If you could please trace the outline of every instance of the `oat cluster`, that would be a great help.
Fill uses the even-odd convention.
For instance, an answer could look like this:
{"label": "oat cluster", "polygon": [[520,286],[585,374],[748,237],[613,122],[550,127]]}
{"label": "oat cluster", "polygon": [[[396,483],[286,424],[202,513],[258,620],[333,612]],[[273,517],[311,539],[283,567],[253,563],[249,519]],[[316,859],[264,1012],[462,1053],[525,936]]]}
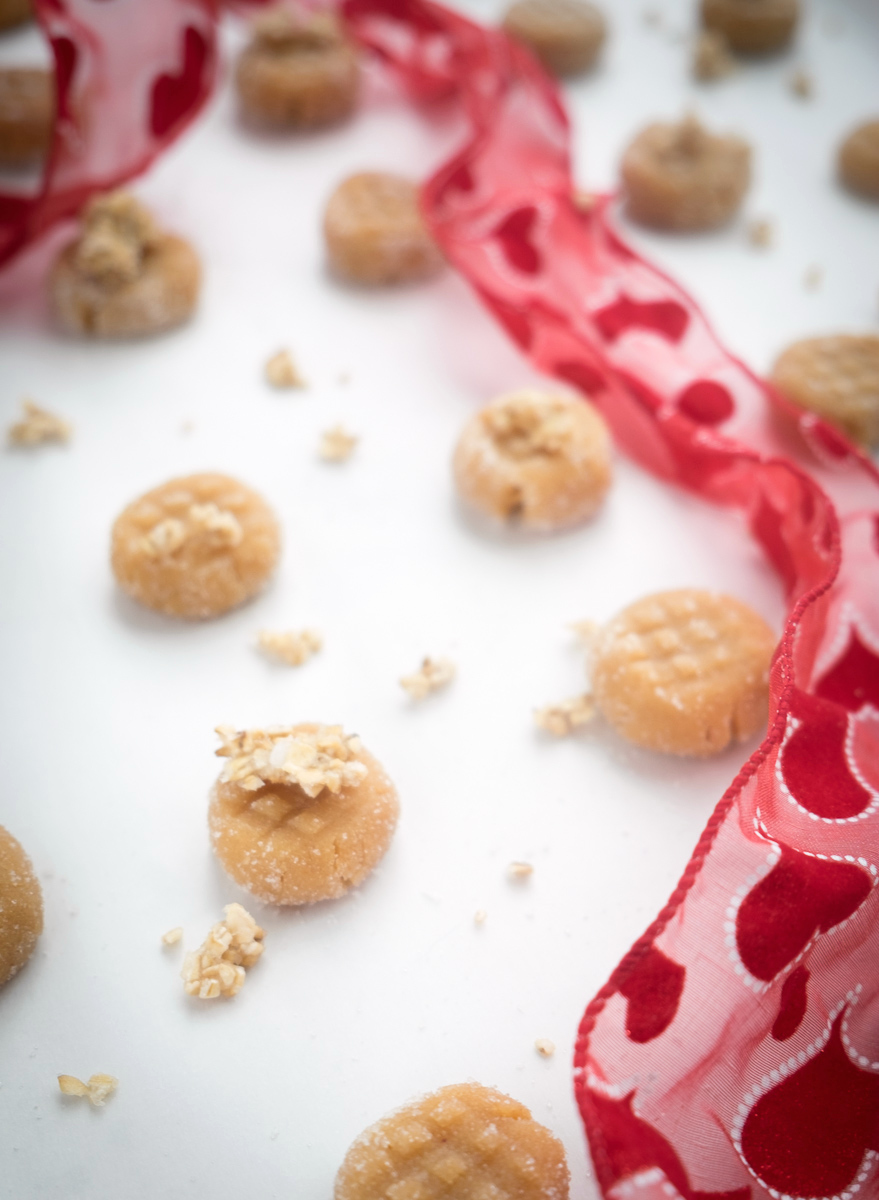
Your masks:
{"label": "oat cluster", "polygon": [[214,502],[190,505],[184,519],[173,517],[162,519],[142,538],[141,547],[144,554],[151,558],[170,556],[182,546],[187,540],[208,535],[217,546],[235,547],[241,543],[243,536],[242,526],[233,513],[220,507]]}
{"label": "oat cluster", "polygon": [[161,236],[149,211],[129,193],[119,190],[95,197],[87,205],[83,218],[83,231],[75,249],[75,266],[81,275],[110,290],[132,281],[140,274],[145,254],[157,245]]}
{"label": "oat cluster", "polygon": [[322,637],[315,630],[306,629],[301,631],[279,631],[261,630],[258,634],[258,648],[268,656],[291,666],[300,666],[323,646]]}
{"label": "oat cluster", "polygon": [[571,734],[577,729],[591,722],[595,715],[595,704],[590,694],[582,694],[544,707],[535,711],[535,722],[539,728],[557,737],[563,737]]}
{"label": "oat cluster", "polygon": [[773,245],[775,234],[773,223],[768,218],[755,218],[748,223],[747,230],[747,236],[750,244],[754,247],[760,249],[768,249]]}
{"label": "oat cluster", "polygon": [[87,1098],[94,1107],[104,1107],[107,1098],[115,1091],[118,1085],[118,1081],[115,1077],[105,1074],[92,1074],[87,1083],[74,1076],[64,1074],[58,1076],[59,1089],[63,1095]]}
{"label": "oat cluster", "polygon": [[216,728],[222,744],[215,754],[229,759],[220,777],[221,783],[234,782],[247,791],[257,791],[266,784],[296,785],[310,798],[316,798],[324,788],[337,795],[343,787],[357,787],[368,774],[367,767],[354,756],[361,747],[359,737],[345,735],[341,726],[320,726],[313,730],[290,727],[236,731],[227,725]]}
{"label": "oat cluster", "polygon": [[200,948],[187,953],[181,973],[186,994],[203,999],[214,999],[220,997],[232,997],[238,993],[245,982],[246,970],[253,966],[262,955],[264,932],[256,923],[253,918],[240,904],[232,903],[224,907],[224,920],[214,925]]}
{"label": "oat cluster", "polygon": [[43,409],[30,400],[26,399],[22,402],[23,417],[8,429],[8,440],[10,445],[25,446],[33,446],[50,442],[66,443],[71,438],[72,428],[68,422]]}
{"label": "oat cluster", "polygon": [[556,456],[564,452],[575,431],[571,408],[558,397],[537,391],[522,391],[509,396],[504,405],[490,406],[484,412],[484,422],[497,446],[506,454],[517,459],[529,458],[537,455]]}
{"label": "oat cluster", "polygon": [[341,425],[337,425],[322,434],[319,446],[319,457],[328,462],[344,462],[352,455],[359,441],[359,437],[348,432]]}
{"label": "oat cluster", "polygon": [[712,30],[702,30],[698,35],[694,46],[692,62],[692,74],[698,81],[711,82],[728,76],[737,69],[737,63],[734,57],[730,54],[725,37],[719,32]]}
{"label": "oat cluster", "polygon": [[266,381],[273,387],[280,389],[302,388],[306,386],[305,381],[302,377],[289,350],[283,349],[274,354],[266,363],[265,368]]}
{"label": "oat cluster", "polygon": [[447,659],[433,659],[425,656],[419,669],[410,675],[404,676],[399,680],[400,684],[413,700],[422,700],[432,693],[444,687],[454,678],[456,671],[454,663]]}

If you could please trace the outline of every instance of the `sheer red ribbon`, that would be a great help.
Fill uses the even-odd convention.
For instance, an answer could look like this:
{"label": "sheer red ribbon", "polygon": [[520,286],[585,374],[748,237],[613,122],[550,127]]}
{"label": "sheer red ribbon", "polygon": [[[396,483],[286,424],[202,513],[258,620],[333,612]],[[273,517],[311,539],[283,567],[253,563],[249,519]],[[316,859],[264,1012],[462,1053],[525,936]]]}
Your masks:
{"label": "sheer red ribbon", "polygon": [[[795,411],[720,345],[700,310],[678,286],[627,247],[614,231],[608,197],[585,212],[572,201],[567,119],[557,91],[531,57],[504,37],[428,0],[347,0],[345,11],[358,37],[396,71],[416,101],[455,96],[470,120],[468,143],[423,189],[424,210],[446,254],[534,364],[588,394],[601,407],[621,445],[651,471],[701,497],[738,510],[780,576],[789,600],[788,618],[771,670],[769,735],[723,795],[670,901],[585,1010],[575,1053],[575,1087],[601,1189],[608,1198],[834,1198],[879,1197],[879,587],[879,479],[872,465],[821,419]],[[95,189],[135,173],[190,118],[209,86],[213,56],[209,0],[149,0],[151,40],[140,44],[116,13],[145,13],[147,0],[37,0],[59,64],[61,116],[45,190],[23,222],[8,206],[0,209],[6,255]]]}

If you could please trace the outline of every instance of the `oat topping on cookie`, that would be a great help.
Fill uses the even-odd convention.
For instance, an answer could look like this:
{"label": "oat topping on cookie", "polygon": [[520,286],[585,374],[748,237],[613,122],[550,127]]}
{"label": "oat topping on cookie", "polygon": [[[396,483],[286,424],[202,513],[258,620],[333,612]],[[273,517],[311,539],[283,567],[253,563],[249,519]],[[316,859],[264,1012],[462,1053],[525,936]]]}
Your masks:
{"label": "oat topping on cookie", "polygon": [[320,726],[316,731],[297,730],[287,727],[239,731],[227,726],[220,726],[216,729],[222,744],[215,754],[229,759],[221,775],[221,782],[235,782],[247,791],[257,791],[268,783],[297,785],[311,798],[317,797],[324,788],[335,794],[345,787],[356,787],[368,775],[367,767],[355,757],[361,741],[355,736],[345,735],[341,726]]}

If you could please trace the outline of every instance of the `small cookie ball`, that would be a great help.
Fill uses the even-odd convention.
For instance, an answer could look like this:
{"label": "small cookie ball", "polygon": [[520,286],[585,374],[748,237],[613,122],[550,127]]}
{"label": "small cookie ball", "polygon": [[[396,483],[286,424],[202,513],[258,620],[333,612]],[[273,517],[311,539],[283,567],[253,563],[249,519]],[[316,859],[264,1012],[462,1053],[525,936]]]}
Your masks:
{"label": "small cookie ball", "polygon": [[527,1107],[498,1091],[475,1083],[452,1085],[410,1102],[365,1130],[351,1146],[336,1177],[333,1200],[541,1200],[568,1200],[569,1174],[562,1145],[550,1131],[533,1119]]}
{"label": "small cookie ball", "polygon": [[642,225],[665,231],[699,231],[712,229],[726,223],[738,210],[750,182],[750,146],[735,135],[715,135],[706,130],[694,116],[687,116],[681,123],[655,123],[642,130],[630,144],[623,157],[621,168],[628,216]]}
{"label": "small cookie ball", "polygon": [[502,22],[507,33],[526,44],[551,74],[561,77],[579,74],[593,66],[606,37],[607,30],[605,19],[601,11],[587,0],[516,0],[507,11]]}
{"label": "small cookie ball", "polygon": [[593,695],[602,713],[618,733],[637,745],[670,754],[705,757],[719,753],[732,743],[744,741],[761,728],[767,717],[769,664],[777,640],[762,618],[737,599],[710,591],[684,589],[651,595],[629,606],[601,631],[594,644]]}
{"label": "small cookie ball", "polygon": [[29,959],[43,928],[43,905],[41,889],[30,860],[17,840],[0,825],[0,987],[13,977]]}
{"label": "small cookie ball", "polygon": [[31,19],[34,15],[31,0],[0,0],[0,31],[11,28]]}
{"label": "small cookie ball", "polygon": [[732,50],[745,54],[765,54],[782,49],[791,40],[799,15],[799,0],[701,0],[702,25],[723,35]]}
{"label": "small cookie ball", "polygon": [[339,185],[328,201],[324,218],[324,233],[330,265],[339,277],[358,284],[384,285],[408,282],[428,277],[436,273],[443,265],[442,255],[430,234],[420,212],[416,185],[396,175],[376,172],[364,172],[349,177]]}
{"label": "small cookie ball", "polygon": [[465,428],[454,453],[453,472],[459,495],[478,510],[498,520],[514,520],[533,530],[555,530],[577,525],[592,516],[601,504],[611,482],[610,436],[603,418],[590,402],[564,395],[525,390],[497,398],[471,419]]}
{"label": "small cookie ball", "polygon": [[784,393],[797,404],[820,415],[840,428],[854,441],[868,447],[879,444],[879,334],[829,336],[806,339],[793,343],[780,355],[771,372],[770,380]]}
{"label": "small cookie ball", "polygon": [[50,72],[37,68],[1,68],[0,73],[0,166],[14,168],[32,164],[46,155],[51,141],[54,118],[54,78]]}
{"label": "small cookie ball", "polygon": [[262,497],[239,481],[220,474],[206,473],[172,480],[138,498],[119,515],[112,529],[111,564],[118,583],[129,596],[150,608],[169,615],[188,618],[213,618],[249,600],[264,588],[278,561],[281,540],[277,519]]}
{"label": "small cookie ball", "polygon": [[879,120],[872,120],[862,124],[852,131],[841,144],[838,155],[838,173],[843,184],[852,191],[868,199],[879,200]]}
{"label": "small cookie ball", "polygon": [[239,732],[221,726],[217,731],[223,743],[217,753],[229,760],[211,795],[208,823],[213,849],[231,879],[266,903],[298,905],[339,897],[365,880],[387,851],[395,829],[399,808],[396,790],[378,761],[363,747],[358,738],[345,735],[340,727],[307,723],[290,727]]}
{"label": "small cookie ball", "polygon": [[55,263],[50,284],[57,319],[62,327],[71,332],[104,338],[124,338],[148,335],[180,325],[190,317],[197,302],[201,273],[198,257],[189,243],[157,228],[150,213],[132,196],[119,190],[92,199],[85,210],[81,235],[64,249]]}
{"label": "small cookie ball", "polygon": [[337,17],[328,11],[298,16],[285,9],[277,9],[266,13],[254,22],[252,41],[237,60],[235,80],[243,115],[256,124],[276,129],[305,130],[332,125],[349,116],[356,103],[359,78],[358,54]]}

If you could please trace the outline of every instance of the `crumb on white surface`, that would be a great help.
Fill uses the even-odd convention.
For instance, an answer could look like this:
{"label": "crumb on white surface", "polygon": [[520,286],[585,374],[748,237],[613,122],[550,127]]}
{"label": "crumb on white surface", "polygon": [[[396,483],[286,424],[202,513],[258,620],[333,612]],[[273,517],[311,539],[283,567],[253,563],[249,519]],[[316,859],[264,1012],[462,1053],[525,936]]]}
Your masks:
{"label": "crumb on white surface", "polygon": [[415,672],[409,675],[401,677],[399,681],[400,685],[410,696],[414,700],[420,700],[449,684],[454,677],[456,672],[455,666],[450,660],[442,658],[436,659],[425,657],[419,669]]}
{"label": "crumb on white surface", "polygon": [[769,248],[774,244],[775,236],[775,230],[773,222],[767,218],[754,218],[747,223],[747,235],[749,243],[755,248],[764,249]]}
{"label": "crumb on white surface", "polygon": [[572,734],[575,730],[588,724],[594,719],[596,711],[594,702],[590,694],[582,694],[535,710],[534,717],[537,727],[557,737],[563,737]]}
{"label": "crumb on white surface", "polygon": [[806,290],[816,290],[821,286],[824,276],[823,268],[816,265],[811,265],[805,272],[803,278],[803,285]]}
{"label": "crumb on white surface", "polygon": [[344,733],[341,726],[319,726],[316,730],[298,730],[293,727],[278,727],[240,731],[228,726],[215,727],[222,744],[215,755],[229,759],[221,774],[221,781],[237,783],[246,791],[258,791],[264,784],[273,783],[299,786],[309,797],[314,798],[325,788],[335,795],[345,786],[358,786],[368,773],[368,768],[355,757],[361,746],[359,738]]}
{"label": "crumb on white surface", "polygon": [[359,437],[348,432],[340,425],[336,425],[322,434],[319,446],[319,455],[322,460],[329,462],[343,462],[350,458],[359,442]]}
{"label": "crumb on white surface", "polygon": [[258,648],[266,655],[289,666],[300,666],[321,649],[323,644],[321,636],[315,630],[305,629],[300,631],[282,631],[260,630],[257,639]]}
{"label": "crumb on white surface", "polygon": [[528,879],[534,873],[534,868],[532,864],[522,861],[514,861],[509,864],[508,870],[508,874],[511,879],[515,881],[523,881]]}
{"label": "crumb on white surface", "polygon": [[35,446],[51,442],[66,443],[70,440],[72,433],[72,426],[66,421],[42,408],[28,398],[22,401],[23,417],[8,428],[8,443],[14,446]]}
{"label": "crumb on white surface", "polygon": [[262,955],[264,932],[256,923],[254,919],[240,904],[232,903],[224,907],[224,920],[214,925],[200,948],[187,953],[181,973],[186,994],[203,999],[235,996],[245,983],[246,969],[252,967]]}
{"label": "crumb on white surface", "polygon": [[792,72],[788,78],[788,86],[793,95],[801,99],[809,99],[813,97],[814,93],[814,80],[810,73],[803,68],[797,68]]}
{"label": "crumb on white surface", "polygon": [[473,920],[475,925],[480,926],[484,924],[487,918],[487,912],[483,909],[478,909],[474,914]]}
{"label": "crumb on white surface", "polygon": [[183,935],[183,928],[179,926],[171,929],[162,935],[161,940],[164,946],[171,946],[177,944],[181,939]]}
{"label": "crumb on white surface", "polygon": [[549,1038],[537,1038],[534,1043],[537,1053],[544,1058],[549,1058],[555,1053],[555,1045]]}
{"label": "crumb on white surface", "polygon": [[281,349],[267,360],[265,367],[265,376],[268,383],[273,387],[279,389],[288,389],[303,388],[307,385],[288,349]]}
{"label": "crumb on white surface", "polygon": [[87,1098],[94,1107],[104,1107],[107,1098],[115,1091],[118,1085],[118,1081],[115,1077],[105,1074],[93,1074],[86,1083],[78,1078],[71,1075],[61,1075],[57,1076],[59,1088],[63,1095]]}
{"label": "crumb on white surface", "polygon": [[694,78],[702,82],[711,82],[728,76],[738,69],[737,61],[730,52],[725,38],[719,32],[712,30],[701,30],[697,36],[693,49],[691,68]]}

